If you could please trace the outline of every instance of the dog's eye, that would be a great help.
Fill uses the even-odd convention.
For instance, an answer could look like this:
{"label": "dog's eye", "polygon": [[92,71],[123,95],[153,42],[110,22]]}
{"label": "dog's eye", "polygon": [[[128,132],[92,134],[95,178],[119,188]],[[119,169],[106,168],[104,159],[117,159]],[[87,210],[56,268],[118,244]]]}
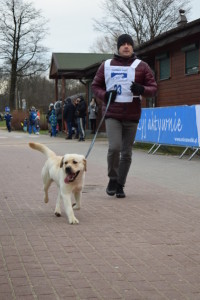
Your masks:
{"label": "dog's eye", "polygon": [[73,160],[73,164],[77,164],[77,161]]}
{"label": "dog's eye", "polygon": [[68,161],[64,161],[66,162],[63,164],[67,165],[68,163]]}

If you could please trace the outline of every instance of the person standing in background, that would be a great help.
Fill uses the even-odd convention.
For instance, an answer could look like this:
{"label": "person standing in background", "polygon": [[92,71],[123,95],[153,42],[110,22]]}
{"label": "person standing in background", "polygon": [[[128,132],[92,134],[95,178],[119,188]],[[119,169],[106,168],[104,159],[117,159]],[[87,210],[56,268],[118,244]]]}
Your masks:
{"label": "person standing in background", "polygon": [[58,100],[54,105],[55,113],[57,118],[58,130],[60,132],[62,132],[62,100]]}
{"label": "person standing in background", "polygon": [[52,111],[54,108],[54,104],[52,103],[50,103],[48,111],[46,115],[47,125],[48,123],[48,130],[51,137],[52,135],[51,124],[49,119]]}
{"label": "person standing in background", "polygon": [[36,133],[36,126],[37,112],[35,107],[33,105],[29,113],[29,134],[32,134],[32,130],[35,135]]}
{"label": "person standing in background", "polygon": [[57,118],[56,113],[54,107],[51,112],[51,114],[49,118],[49,119],[51,126],[51,135],[52,137],[56,137],[57,131]]}
{"label": "person standing in background", "polygon": [[91,101],[88,107],[89,121],[90,121],[91,131],[92,134],[95,134],[96,130],[96,121],[98,113],[98,106],[96,100],[96,98],[94,97],[92,97]]}
{"label": "person standing in background", "polygon": [[74,122],[75,107],[72,102],[71,98],[67,98],[66,101],[64,108],[63,116],[64,120],[67,124],[68,135],[67,135],[66,139],[72,139],[72,135],[73,133],[72,129]]}
{"label": "person standing in background", "polygon": [[4,116],[4,118],[6,121],[6,125],[8,132],[11,132],[11,119],[13,118],[11,114],[10,113],[10,108],[8,107],[6,107],[5,112],[6,112]]}
{"label": "person standing in background", "polygon": [[40,114],[39,110],[37,110],[37,114],[36,123],[36,134],[38,134],[39,136],[40,128]]}
{"label": "person standing in background", "polygon": [[75,106],[74,118],[74,122],[73,126],[74,124],[75,133],[75,137],[73,138],[78,139],[79,139],[79,132],[78,128],[77,113],[78,115],[77,111],[79,100],[75,99],[73,101],[74,108]]}
{"label": "person standing in background", "polygon": [[83,97],[82,96],[78,96],[76,100],[77,102],[77,106],[75,112],[75,116],[77,119],[78,128],[79,134],[79,141],[85,141],[85,130],[86,118],[86,114],[87,108],[86,103]]}

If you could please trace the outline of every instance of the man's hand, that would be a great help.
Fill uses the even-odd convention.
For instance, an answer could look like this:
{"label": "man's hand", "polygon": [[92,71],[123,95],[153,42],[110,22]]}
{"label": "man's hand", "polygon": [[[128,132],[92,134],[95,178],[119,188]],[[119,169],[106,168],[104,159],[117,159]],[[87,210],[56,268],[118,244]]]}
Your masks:
{"label": "man's hand", "polygon": [[111,97],[111,102],[114,102],[116,98],[117,94],[117,91],[115,90],[109,90],[111,91],[107,91],[105,95],[105,102],[107,103],[109,100],[110,94],[112,94]]}
{"label": "man's hand", "polygon": [[143,95],[144,91],[144,86],[140,84],[133,82],[132,83],[130,87],[131,92],[135,95]]}

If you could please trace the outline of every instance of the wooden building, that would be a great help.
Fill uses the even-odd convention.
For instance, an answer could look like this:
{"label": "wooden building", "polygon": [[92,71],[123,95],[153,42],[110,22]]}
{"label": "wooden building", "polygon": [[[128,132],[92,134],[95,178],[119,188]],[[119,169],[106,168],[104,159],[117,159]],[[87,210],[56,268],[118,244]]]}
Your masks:
{"label": "wooden building", "polygon": [[143,107],[158,107],[182,105],[200,104],[200,51],[199,47],[200,41],[200,18],[190,23],[185,22],[181,23],[175,28],[162,34],[151,40],[143,44],[135,50],[138,56],[149,64],[154,71],[157,84],[158,84],[158,91],[157,96],[153,99],[147,99],[143,103]]}

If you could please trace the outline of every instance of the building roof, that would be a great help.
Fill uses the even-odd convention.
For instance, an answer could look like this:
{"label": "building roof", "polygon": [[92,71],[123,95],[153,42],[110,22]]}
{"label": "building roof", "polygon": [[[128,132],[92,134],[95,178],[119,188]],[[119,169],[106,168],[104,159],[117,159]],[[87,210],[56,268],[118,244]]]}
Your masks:
{"label": "building roof", "polygon": [[188,23],[184,23],[184,24],[179,26],[159,35],[135,48],[135,53],[136,51],[137,55],[142,55],[158,49],[172,43],[180,41],[180,40],[193,35],[199,35],[200,33],[200,18],[196,20]]}
{"label": "building roof", "polygon": [[50,69],[49,78],[52,79],[58,78],[59,79],[63,77],[66,79],[88,79],[93,78],[93,77],[96,72],[99,65],[104,61],[109,58],[113,57],[113,54],[108,54],[86,53],[53,53],[52,56]]}
{"label": "building roof", "polygon": [[[53,53],[52,56],[49,77],[51,79],[60,79],[64,77],[66,79],[93,79],[100,64],[107,59],[112,58],[114,54],[96,53]],[[182,39],[188,38],[195,35],[199,36],[200,32],[200,19],[187,23],[178,26],[164,33],[159,35],[153,39],[148,41],[139,46],[135,48],[135,51],[138,56],[144,56],[154,52],[170,44],[176,43]]]}

